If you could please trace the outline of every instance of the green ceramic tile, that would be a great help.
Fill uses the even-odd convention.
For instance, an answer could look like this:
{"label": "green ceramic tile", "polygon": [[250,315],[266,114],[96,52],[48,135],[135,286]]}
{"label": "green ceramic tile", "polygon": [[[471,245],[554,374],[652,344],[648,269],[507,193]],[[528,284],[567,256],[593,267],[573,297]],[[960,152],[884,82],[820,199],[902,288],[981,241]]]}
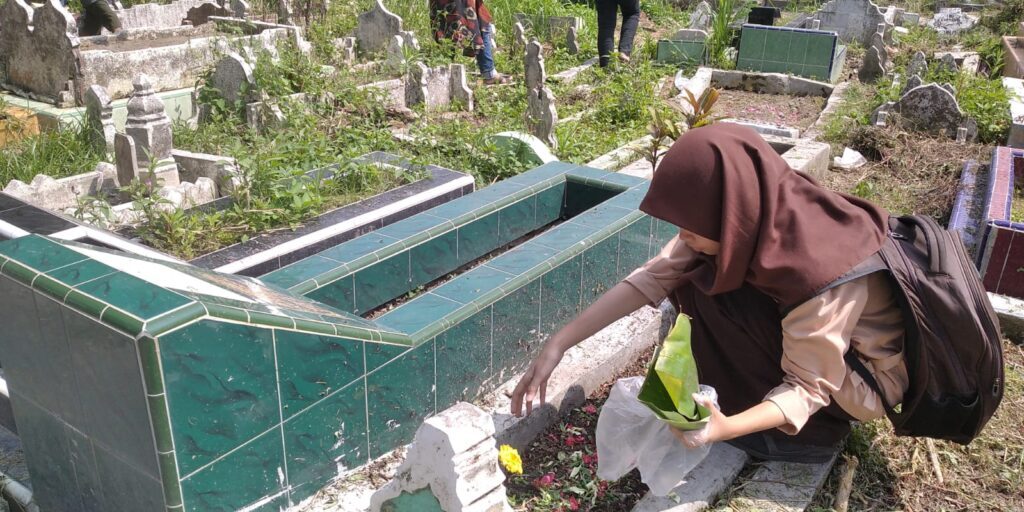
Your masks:
{"label": "green ceramic tile", "polygon": [[559,252],[563,251],[583,242],[588,237],[598,230],[593,227],[578,224],[571,222],[566,222],[555,227],[541,235],[533,239],[532,243],[553,249]]}
{"label": "green ceramic tile", "polygon": [[761,71],[767,73],[786,73],[787,71],[786,62],[782,62],[767,60],[762,63]]}
{"label": "green ceramic tile", "polygon": [[206,306],[197,302],[195,302],[182,308],[179,308],[149,320],[145,324],[144,331],[151,336],[157,336],[171,329],[188,323],[206,315],[207,311]]}
{"label": "green ceramic tile", "polygon": [[791,62],[803,65],[805,63],[808,47],[811,42],[812,35],[800,33],[793,34],[791,43],[790,52],[788,59]]}
{"label": "green ceramic tile", "polygon": [[527,185],[507,180],[503,180],[486,187],[475,192],[466,198],[479,203],[481,202],[489,202],[491,203],[507,201],[509,197],[527,188]]}
{"label": "green ceramic tile", "polygon": [[438,499],[433,493],[429,487],[427,487],[411,492],[403,491],[397,496],[384,502],[381,506],[381,510],[393,511],[440,512],[444,510]]}
{"label": "green ceramic tile", "polygon": [[192,512],[224,512],[240,510],[272,496],[286,492],[281,477],[285,463],[283,452],[281,428],[274,428],[258,437],[250,443],[202,470],[183,479],[181,483],[185,510]]}
{"label": "green ceramic tile", "polygon": [[459,303],[432,293],[425,293],[381,316],[377,320],[378,324],[389,329],[411,335],[426,328],[432,324],[442,321],[445,316],[463,306]]}
{"label": "green ceramic tile", "polygon": [[55,300],[36,294],[30,289],[5,278],[0,278],[0,324],[9,335],[0,337],[0,351],[3,355],[4,375],[9,387],[18,391],[42,407],[77,425],[84,423],[77,391],[77,384],[61,313],[63,306]]}
{"label": "green ceramic tile", "polygon": [[10,397],[14,409],[18,411],[19,436],[32,476],[32,487],[34,500],[41,510],[51,510],[68,511],[83,510],[82,497],[68,445],[66,430],[56,418],[12,390]]}
{"label": "green ceramic tile", "polygon": [[371,254],[382,249],[393,246],[401,241],[391,237],[384,236],[376,232],[371,232],[328,249],[319,253],[320,256],[343,262],[350,262]]}
{"label": "green ceramic tile", "polygon": [[468,216],[472,216],[473,212],[484,202],[475,203],[467,199],[473,196],[463,196],[430,209],[426,212],[435,217],[451,220],[459,219]]}
{"label": "green ceramic tile", "polygon": [[101,446],[94,444],[93,449],[98,474],[103,494],[104,510],[111,510],[153,511],[162,510],[164,506],[164,500],[163,489],[160,481],[157,477],[141,473],[120,460]]}
{"label": "green ceramic tile", "polygon": [[742,30],[738,54],[740,59],[761,60],[764,55],[764,49],[766,41],[766,31],[764,30],[745,27]]}
{"label": "green ceramic tile", "polygon": [[407,218],[374,231],[377,234],[401,240],[405,240],[422,234],[433,228],[440,226],[451,226],[451,224],[446,218],[434,216],[424,212]]}
{"label": "green ceramic tile", "polygon": [[791,39],[792,34],[788,32],[773,30],[765,30],[764,59],[768,61],[783,61],[790,55]]}
{"label": "green ceramic tile", "polygon": [[356,380],[365,374],[364,364],[363,341],[282,330],[277,330],[275,336],[283,418],[288,418],[308,406]]}
{"label": "green ceramic tile", "polygon": [[582,184],[576,181],[571,180],[567,182],[566,195],[566,201],[563,213],[563,218],[571,218],[617,195],[620,191],[603,188],[596,186]]}
{"label": "green ceramic tile", "polygon": [[805,64],[823,66],[827,67],[832,60],[834,48],[834,36],[828,36],[826,37],[817,37],[809,42],[805,60]]}
{"label": "green ceramic tile", "polygon": [[612,185],[617,185],[626,188],[631,188],[648,182],[647,180],[633,176],[617,172],[613,172],[601,177],[599,181]]}
{"label": "green ceramic tile", "polygon": [[133,336],[137,335],[142,331],[143,325],[142,321],[115,308],[107,308],[102,314],[101,318],[104,323],[121,330]]}
{"label": "green ceramic tile", "polygon": [[75,290],[71,290],[65,298],[65,304],[71,307],[79,310],[93,317],[98,318],[102,312],[109,306],[89,296],[83,294]]}
{"label": "green ceramic tile", "polygon": [[148,410],[135,339],[65,307],[62,311],[63,324],[67,333],[72,366],[75,372],[77,397],[80,402],[84,421],[75,427],[84,434],[109,447],[117,447],[118,455],[139,469],[155,477],[158,471]]}
{"label": "green ceramic tile", "polygon": [[498,213],[493,213],[458,228],[458,260],[460,264],[465,264],[478,258],[500,247],[498,235]]}
{"label": "green ceramic tile", "polygon": [[226,306],[218,304],[207,304],[205,306],[210,316],[228,320],[246,323],[249,321],[249,316],[246,310]]}
{"label": "green ceramic tile", "polygon": [[576,256],[547,273],[542,277],[541,300],[541,332],[546,335],[554,334],[563,326],[578,315],[580,305],[582,285],[581,262],[581,256]]}
{"label": "green ceramic tile", "polygon": [[39,273],[23,264],[22,264],[12,260],[6,262],[0,270],[3,274],[11,277],[26,285],[30,285]]}
{"label": "green ceramic tile", "polygon": [[499,244],[505,244],[513,241],[536,229],[536,196],[531,196],[522,200],[507,206],[499,211]]}
{"label": "green ceramic tile", "polygon": [[248,311],[249,323],[258,325],[264,327],[273,327],[294,328],[295,325],[293,319],[282,312],[279,314],[272,314],[250,309]]}
{"label": "green ceramic tile", "polygon": [[411,350],[411,346],[397,345],[383,343],[365,342],[366,364],[366,371],[370,372],[383,365],[402,354]]}
{"label": "green ceramic tile", "polygon": [[515,291],[494,303],[493,310],[493,370],[495,382],[505,382],[513,374],[527,365],[531,359],[530,355],[545,340],[538,332],[540,313],[540,278]]}
{"label": "green ceramic tile", "polygon": [[411,283],[412,287],[424,285],[454,270],[460,266],[458,255],[458,232],[454,230],[426,241],[410,249]]}
{"label": "green ceramic tile", "polygon": [[582,256],[582,275],[583,279],[582,298],[583,308],[592,303],[601,295],[620,281],[625,276],[619,274],[617,269],[618,261],[619,236],[613,235],[590,248]]}
{"label": "green ceramic tile", "polygon": [[79,284],[116,272],[116,270],[104,264],[91,260],[84,260],[48,272],[49,276],[71,287],[75,287]]}
{"label": "green ceramic tile", "polygon": [[435,413],[435,387],[434,342],[430,341],[422,344],[367,376],[367,389],[369,424],[370,458],[376,458],[399,446],[411,441],[416,430],[425,418]]}
{"label": "green ceramic tile", "polygon": [[261,279],[271,284],[279,286],[284,288],[288,288],[342,266],[338,261],[326,258],[320,255],[312,255],[261,277]]}
{"label": "green ceramic tile", "polygon": [[[106,505],[95,456],[95,447],[91,441],[80,433],[65,426],[63,430],[67,445],[67,458],[61,463],[71,467],[76,481],[78,497],[81,501],[81,508],[76,510],[106,510]],[[35,479],[33,479],[33,491],[37,492],[35,486]]]}
{"label": "green ceramic tile", "polygon": [[437,404],[438,410],[446,409],[458,401],[471,401],[475,399],[484,384],[492,374],[490,365],[491,349],[491,308],[486,308],[437,336],[436,340],[437,392]]}
{"label": "green ceramic tile", "polygon": [[301,500],[317,491],[342,471],[365,464],[369,459],[367,451],[366,398],[364,380],[360,379],[288,420],[284,423],[284,434],[289,482],[292,487],[292,497],[295,502]]}
{"label": "green ceramic tile", "polygon": [[186,475],[248,441],[280,421],[271,330],[243,325],[204,320],[161,337],[158,341],[165,379],[165,384],[181,475]]}
{"label": "green ceramic tile", "polygon": [[125,273],[119,272],[83,284],[77,288],[81,292],[119,308],[142,319],[147,319],[188,304],[190,300],[176,293],[169,291]]}
{"label": "green ceramic tile", "polygon": [[761,60],[750,59],[744,58],[738,58],[737,64],[737,68],[740,69],[752,71],[762,71],[765,63]]}
{"label": "green ceramic tile", "polygon": [[679,228],[671,223],[657,219],[654,219],[654,246],[652,250],[659,250],[666,245],[673,238],[679,236]]}
{"label": "green ceramic tile", "polygon": [[803,72],[804,76],[820,80],[827,81],[830,79],[828,72],[828,68],[823,66],[805,66]]}
{"label": "green ceramic tile", "polygon": [[307,294],[305,296],[344,312],[355,312],[354,297],[354,276],[347,276],[323,286]]}
{"label": "green ceramic tile", "polygon": [[650,259],[651,241],[652,217],[645,216],[631,224],[619,232],[619,244],[618,275],[626,275],[642,265]]}
{"label": "green ceramic tile", "polygon": [[167,461],[159,460],[162,454],[174,451],[173,440],[170,423],[170,419],[167,412],[166,398],[165,394],[149,395],[147,399],[150,409],[150,416],[153,427],[155,441],[155,445],[157,450],[158,464],[165,464]]}
{"label": "green ceramic tile", "polygon": [[354,313],[362,314],[393,299],[410,291],[410,261],[408,251],[403,253],[393,256],[357,272],[354,277],[354,285],[355,289],[354,298],[355,306]]}
{"label": "green ceramic tile", "polygon": [[536,197],[536,226],[545,226],[561,218],[566,185],[562,182],[554,186],[539,192]]}
{"label": "green ceramic tile", "polygon": [[30,235],[10,240],[0,245],[0,255],[7,256],[39,272],[47,272],[88,258],[85,256],[62,245],[37,235]]}
{"label": "green ceramic tile", "polygon": [[[537,268],[547,262],[557,251],[537,244],[531,241],[517,247],[489,261],[486,265],[509,273],[515,275],[538,272]],[[543,269],[549,268],[544,265]]]}
{"label": "green ceramic tile", "polygon": [[492,291],[509,282],[515,276],[505,272],[485,266],[480,266],[465,273],[451,281],[434,289],[432,293],[462,304],[469,304],[476,300],[482,295]]}
{"label": "green ceramic tile", "polygon": [[35,277],[32,283],[33,288],[42,292],[49,296],[58,300],[62,300],[70,290],[70,288],[56,280],[44,274],[40,274]]}
{"label": "green ceramic tile", "polygon": [[566,173],[581,168],[578,166],[569,162],[555,161],[540,166],[518,175],[512,179],[520,182],[527,183],[540,181],[560,176]]}
{"label": "green ceramic tile", "polygon": [[634,210],[629,209],[613,205],[606,202],[598,205],[584,213],[572,219],[572,223],[588,226],[595,231],[608,227],[620,220],[630,215]]}
{"label": "green ceramic tile", "polygon": [[336,336],[337,332],[335,326],[330,323],[296,317],[286,310],[285,313],[291,315],[294,322],[296,330],[322,335]]}

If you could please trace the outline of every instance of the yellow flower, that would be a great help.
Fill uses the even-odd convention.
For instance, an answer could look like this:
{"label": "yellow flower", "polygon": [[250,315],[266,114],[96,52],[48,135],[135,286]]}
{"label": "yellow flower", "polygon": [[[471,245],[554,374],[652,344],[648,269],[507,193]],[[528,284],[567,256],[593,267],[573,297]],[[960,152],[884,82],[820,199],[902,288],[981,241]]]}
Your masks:
{"label": "yellow flower", "polygon": [[499,461],[506,471],[512,474],[522,474],[522,460],[516,449],[508,445],[501,445],[499,448]]}

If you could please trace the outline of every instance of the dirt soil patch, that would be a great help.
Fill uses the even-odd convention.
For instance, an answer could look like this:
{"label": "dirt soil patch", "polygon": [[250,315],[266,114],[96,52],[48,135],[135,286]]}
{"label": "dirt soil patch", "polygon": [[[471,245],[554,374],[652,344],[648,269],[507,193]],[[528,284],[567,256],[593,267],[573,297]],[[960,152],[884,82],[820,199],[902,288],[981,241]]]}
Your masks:
{"label": "dirt soil patch", "polygon": [[822,181],[824,185],[834,190],[852,194],[872,201],[896,214],[916,213],[929,215],[944,225],[948,219],[957,193],[960,187],[959,180],[966,160],[974,160],[984,165],[990,159],[992,147],[979,144],[957,144],[948,137],[927,135],[902,129],[896,119],[892,125],[884,127],[859,127],[852,131],[848,143],[850,147],[862,153],[869,161],[868,165],[849,171],[835,170],[828,172]]}
{"label": "dirt soil patch", "polygon": [[518,511],[560,511],[573,510],[599,512],[617,512],[630,510],[649,489],[640,480],[639,472],[634,470],[615,482],[602,481],[597,478],[596,429],[599,413],[613,384],[620,378],[645,375],[654,351],[652,346],[626,369],[596,390],[583,405],[573,410],[538,436],[523,455],[523,474],[510,477],[506,482],[510,501]]}
{"label": "dirt soil patch", "polygon": [[[931,463],[929,450],[925,440],[895,436],[887,420],[879,420],[855,426],[842,457],[858,457],[859,465],[855,473],[849,510],[959,511],[1024,510],[1024,405],[1024,350],[1019,346],[1004,341],[1006,384],[1002,403],[979,437],[966,447],[943,441],[934,441],[939,468],[937,472]],[[832,506],[843,464],[838,462],[809,510],[829,510]],[[937,473],[942,473],[941,484]]]}
{"label": "dirt soil patch", "polygon": [[802,130],[812,125],[819,116],[825,105],[825,98],[808,96],[802,97],[782,95],[771,95],[735,90],[720,90],[720,96],[713,110],[715,115],[735,118],[739,120],[751,121],[795,128]]}

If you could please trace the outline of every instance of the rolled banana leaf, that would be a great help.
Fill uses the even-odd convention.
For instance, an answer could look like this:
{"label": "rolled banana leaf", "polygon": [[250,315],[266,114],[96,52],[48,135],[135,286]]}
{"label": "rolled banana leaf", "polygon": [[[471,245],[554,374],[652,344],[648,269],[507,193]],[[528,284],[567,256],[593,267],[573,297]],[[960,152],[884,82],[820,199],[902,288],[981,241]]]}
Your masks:
{"label": "rolled banana leaf", "polygon": [[697,405],[691,395],[699,391],[698,373],[691,347],[691,328],[688,316],[680,314],[673,328],[657,351],[638,396],[639,400],[647,406],[661,419],[673,426],[682,430],[698,430],[706,425],[709,411],[702,406]]}

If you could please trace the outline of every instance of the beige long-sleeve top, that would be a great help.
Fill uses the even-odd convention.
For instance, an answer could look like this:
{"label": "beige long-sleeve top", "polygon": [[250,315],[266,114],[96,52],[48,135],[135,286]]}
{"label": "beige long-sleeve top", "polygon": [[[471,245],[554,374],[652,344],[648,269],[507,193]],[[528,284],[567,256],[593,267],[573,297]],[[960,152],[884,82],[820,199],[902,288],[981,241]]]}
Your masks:
{"label": "beige long-sleeve top", "polygon": [[[881,273],[874,273],[837,286],[797,306],[782,319],[783,357],[781,363],[785,378],[764,398],[778,405],[787,422],[779,429],[790,434],[797,434],[811,415],[834,399],[843,410],[860,421],[884,417],[885,409],[877,394],[843,359],[845,353],[851,346],[878,382],[887,402],[894,406],[900,402],[910,382],[903,359],[903,333],[902,315],[887,279]],[[624,280],[640,291],[654,304],[658,303],[680,284],[684,271],[693,260],[694,252],[676,236],[658,254]]]}

